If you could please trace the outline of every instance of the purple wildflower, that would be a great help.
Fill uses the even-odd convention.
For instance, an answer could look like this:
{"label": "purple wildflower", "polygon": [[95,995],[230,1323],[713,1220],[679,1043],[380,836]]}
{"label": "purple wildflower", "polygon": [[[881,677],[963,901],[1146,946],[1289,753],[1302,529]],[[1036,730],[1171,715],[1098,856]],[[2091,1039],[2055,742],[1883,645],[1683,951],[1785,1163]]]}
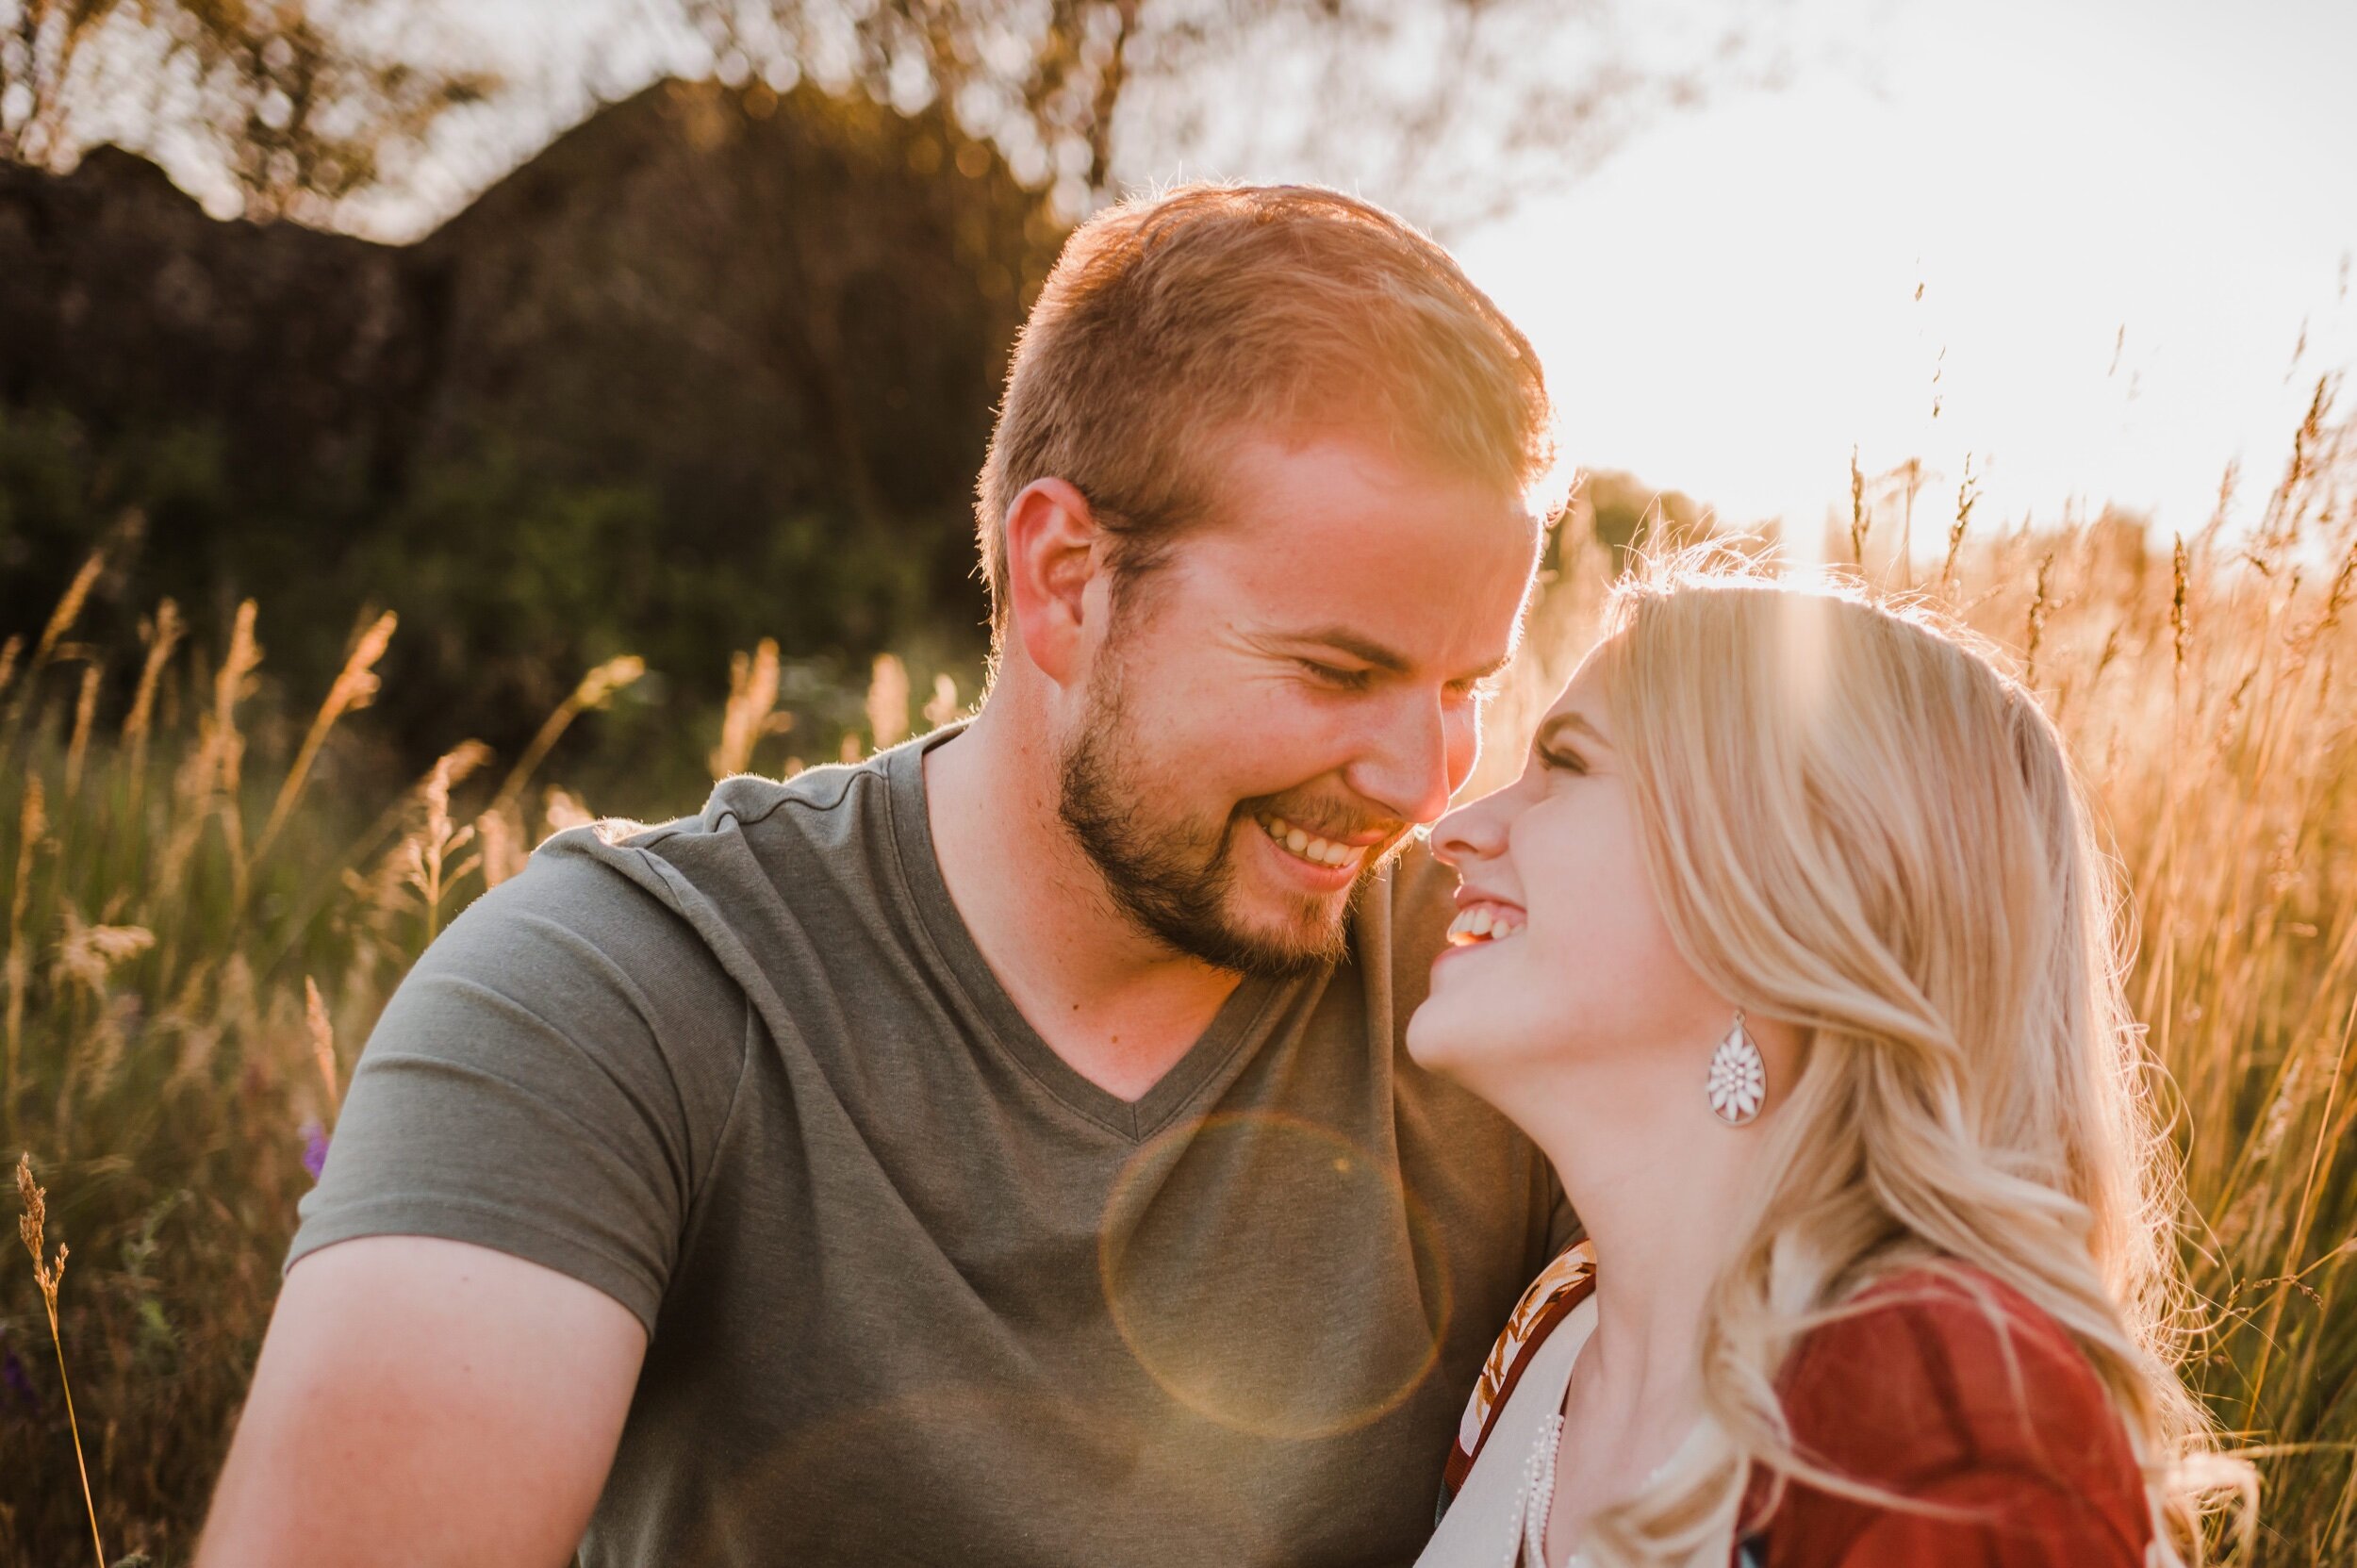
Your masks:
{"label": "purple wildflower", "polygon": [[29,1408],[39,1405],[39,1397],[25,1366],[11,1347],[0,1347],[0,1384],[5,1384],[9,1393]]}
{"label": "purple wildflower", "polygon": [[302,1162],[305,1170],[316,1181],[321,1175],[327,1154],[330,1137],[325,1129],[317,1121],[305,1121],[301,1129],[305,1141]]}

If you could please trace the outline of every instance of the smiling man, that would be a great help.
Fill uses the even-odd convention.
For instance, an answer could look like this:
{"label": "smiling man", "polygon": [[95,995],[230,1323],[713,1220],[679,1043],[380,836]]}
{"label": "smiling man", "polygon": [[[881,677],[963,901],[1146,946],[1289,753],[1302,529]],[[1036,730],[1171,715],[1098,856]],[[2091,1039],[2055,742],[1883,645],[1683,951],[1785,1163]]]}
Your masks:
{"label": "smiling man", "polygon": [[1450,914],[1445,878],[1413,840],[1473,768],[1485,686],[1510,656],[1541,535],[1530,496],[1548,461],[1546,392],[1527,344],[1436,246],[1381,211],[1322,190],[1192,187],[1100,213],[1070,239],[1018,342],[978,503],[997,656],[980,715],[856,766],[720,784],[700,817],[561,833],[452,926],[400,987],[364,1052],[320,1188],[312,1194],[199,1560],[206,1565],[733,1562],[1353,1564],[1409,1561],[1426,1535],[1457,1414],[1506,1312],[1572,1225],[1545,1162],[1499,1115],[1409,1062],[1400,1039]]}

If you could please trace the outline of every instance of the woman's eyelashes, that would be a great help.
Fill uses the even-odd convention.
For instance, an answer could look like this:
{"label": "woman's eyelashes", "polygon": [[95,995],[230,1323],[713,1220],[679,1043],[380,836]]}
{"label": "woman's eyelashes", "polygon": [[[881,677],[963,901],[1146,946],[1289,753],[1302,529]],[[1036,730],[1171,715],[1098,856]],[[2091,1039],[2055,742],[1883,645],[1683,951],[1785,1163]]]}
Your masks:
{"label": "woman's eyelashes", "polygon": [[1577,753],[1558,745],[1535,747],[1535,754],[1542,767],[1550,770],[1582,774],[1588,771],[1587,764]]}

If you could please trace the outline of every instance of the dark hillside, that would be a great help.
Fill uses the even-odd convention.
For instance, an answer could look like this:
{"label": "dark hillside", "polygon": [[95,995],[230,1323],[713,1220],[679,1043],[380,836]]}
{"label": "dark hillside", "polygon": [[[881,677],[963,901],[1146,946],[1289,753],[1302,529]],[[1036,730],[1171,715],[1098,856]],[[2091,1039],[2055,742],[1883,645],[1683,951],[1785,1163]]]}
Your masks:
{"label": "dark hillside", "polygon": [[323,685],[357,615],[371,602],[401,612],[381,715],[413,753],[472,733],[510,750],[590,661],[634,651],[677,688],[719,688],[730,651],[775,635],[788,654],[860,656],[892,643],[977,644],[982,600],[970,576],[970,487],[1020,306],[1061,239],[996,159],[932,113],[910,121],[867,102],[666,83],[569,131],[423,242],[392,248],[285,225],[215,223],[143,161],[107,148],[64,178],[0,165],[0,632],[36,632],[58,586],[100,536],[120,546],[93,614],[119,626],[169,592],[211,634],[239,596],[260,598],[271,668],[302,697]]}

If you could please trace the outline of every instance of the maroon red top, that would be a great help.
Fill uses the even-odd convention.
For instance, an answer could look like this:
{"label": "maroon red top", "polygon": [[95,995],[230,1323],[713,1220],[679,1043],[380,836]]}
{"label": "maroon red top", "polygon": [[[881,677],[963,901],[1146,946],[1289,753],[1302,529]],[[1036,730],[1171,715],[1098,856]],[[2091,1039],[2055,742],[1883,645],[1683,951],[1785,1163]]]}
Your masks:
{"label": "maroon red top", "polygon": [[[1754,1475],[1732,1568],[2142,1568],[2151,1531],[2143,1481],[2123,1428],[2091,1366],[2063,1329],[2024,1296],[1986,1273],[1957,1266],[1957,1273],[1985,1288],[2003,1317],[2003,1330],[1957,1277],[1927,1269],[1900,1274],[1865,1294],[1872,1307],[1805,1335],[1776,1380],[1797,1449],[1824,1469],[1948,1511],[1930,1515],[1847,1498],[1789,1479],[1772,1513],[1766,1513],[1768,1479]],[[1558,1259],[1530,1286],[1484,1369],[1444,1473],[1441,1509],[1447,1510],[1534,1351],[1594,1288],[1594,1257],[1583,1242]]]}
{"label": "maroon red top", "polygon": [[[2151,1530],[2142,1478],[2123,1428],[2092,1368],[2062,1328],[2020,1295],[1984,1273],[1966,1271],[1990,1292],[2007,1320],[2003,1333],[1962,1285],[1931,1271],[1916,1271],[1874,1287],[1876,1308],[1811,1332],[1794,1353],[1777,1380],[1797,1447],[1824,1467],[1914,1499],[1969,1510],[1968,1518],[1928,1516],[1854,1501],[1791,1481],[1752,1550],[1765,1568],[2142,1568]],[[1744,1517],[1756,1521],[1768,1488],[1755,1476]]]}

